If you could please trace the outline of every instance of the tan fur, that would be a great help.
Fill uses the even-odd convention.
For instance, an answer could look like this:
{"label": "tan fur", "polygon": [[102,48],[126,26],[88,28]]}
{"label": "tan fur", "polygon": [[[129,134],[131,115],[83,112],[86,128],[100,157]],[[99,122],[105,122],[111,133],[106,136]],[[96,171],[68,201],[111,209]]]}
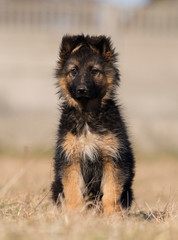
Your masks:
{"label": "tan fur", "polygon": [[111,87],[113,83],[114,77],[113,76],[109,76],[108,75],[107,80],[108,87]]}
{"label": "tan fur", "polygon": [[74,53],[79,50],[82,46],[82,44],[79,45],[73,49],[71,53]]}
{"label": "tan fur", "polygon": [[118,198],[121,194],[122,190],[122,185],[123,184],[119,183],[118,174],[119,169],[116,169],[111,161],[112,161],[109,157],[107,162],[105,158],[104,167],[104,169],[102,183],[103,194],[102,201],[103,208],[104,214],[108,216],[120,211],[121,211],[120,205],[117,202]]}
{"label": "tan fur", "polygon": [[100,153],[105,157],[108,156],[112,157],[116,157],[116,154],[119,147],[119,143],[117,138],[111,133],[107,133],[107,134],[103,136],[93,133],[88,129],[88,125],[86,125],[85,130],[81,136],[76,136],[69,132],[66,136],[63,145],[63,147],[70,161],[72,161],[72,158],[78,158],[81,156],[84,160],[87,155],[91,160],[93,160],[94,161],[96,156]]}
{"label": "tan fur", "polygon": [[[83,45],[84,44],[80,44],[74,48],[71,53],[74,53],[78,51]],[[99,54],[99,51],[91,45],[89,44],[90,49],[94,52],[92,53]]]}
{"label": "tan fur", "polygon": [[82,210],[83,206],[84,208],[84,204],[83,195],[81,189],[82,189],[83,181],[80,170],[80,166],[79,163],[74,161],[69,167],[68,166],[64,172],[64,176],[62,180],[65,198],[65,209],[67,213],[74,212],[72,211],[78,210]]}
{"label": "tan fur", "polygon": [[105,53],[105,57],[110,61],[114,60],[113,59],[113,53],[110,51],[108,51]]}
{"label": "tan fur", "polygon": [[68,101],[68,103],[70,106],[74,106],[78,108],[79,107],[77,103],[71,96],[67,88],[66,81],[68,80],[64,77],[62,78],[60,78],[60,87],[63,92],[65,92],[65,97]]}
{"label": "tan fur", "polygon": [[106,100],[111,99],[111,94],[110,96],[111,90],[115,87],[116,89],[116,86],[113,85],[114,77],[114,75],[113,77],[110,73],[110,75],[106,76],[106,93],[104,97],[102,99],[102,105],[104,105]]}

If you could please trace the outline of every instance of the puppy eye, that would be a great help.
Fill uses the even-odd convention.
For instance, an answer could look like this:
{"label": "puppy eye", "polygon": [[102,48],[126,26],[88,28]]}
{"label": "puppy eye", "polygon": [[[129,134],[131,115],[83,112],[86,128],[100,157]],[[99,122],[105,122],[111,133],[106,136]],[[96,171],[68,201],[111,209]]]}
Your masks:
{"label": "puppy eye", "polygon": [[73,77],[75,77],[77,73],[77,70],[78,69],[74,68],[70,70],[69,74]]}
{"label": "puppy eye", "polygon": [[91,74],[95,76],[100,73],[100,70],[96,69],[92,69],[91,72]]}

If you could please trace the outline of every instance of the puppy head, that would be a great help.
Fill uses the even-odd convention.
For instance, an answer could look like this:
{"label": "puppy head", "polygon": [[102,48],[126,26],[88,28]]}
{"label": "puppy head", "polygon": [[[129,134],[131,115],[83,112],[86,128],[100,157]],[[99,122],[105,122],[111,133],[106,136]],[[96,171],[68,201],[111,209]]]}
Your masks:
{"label": "puppy head", "polygon": [[114,85],[119,79],[118,71],[115,66],[116,58],[117,54],[115,54],[114,50],[111,43],[110,38],[103,36],[88,36],[80,35],[68,36],[68,35],[63,37],[60,50],[58,66],[56,74],[59,79],[59,84],[63,95],[67,96],[68,100],[71,98],[76,101],[88,101],[96,98],[101,99],[105,97],[110,92]]}

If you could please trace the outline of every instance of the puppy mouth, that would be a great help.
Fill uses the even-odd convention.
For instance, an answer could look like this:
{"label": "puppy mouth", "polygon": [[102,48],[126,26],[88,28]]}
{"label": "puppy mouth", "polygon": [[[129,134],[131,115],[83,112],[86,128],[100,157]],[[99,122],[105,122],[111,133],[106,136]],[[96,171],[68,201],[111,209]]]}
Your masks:
{"label": "puppy mouth", "polygon": [[87,96],[77,96],[75,99],[79,101],[87,101],[91,99]]}
{"label": "puppy mouth", "polygon": [[75,96],[76,100],[82,101],[83,100],[89,100],[90,99],[89,95],[87,91],[80,91],[82,92],[77,92]]}

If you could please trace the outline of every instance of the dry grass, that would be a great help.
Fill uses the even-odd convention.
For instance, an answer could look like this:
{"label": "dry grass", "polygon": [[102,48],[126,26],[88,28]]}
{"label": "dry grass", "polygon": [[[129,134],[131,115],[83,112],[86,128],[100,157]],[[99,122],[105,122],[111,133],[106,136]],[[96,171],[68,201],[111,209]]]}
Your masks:
{"label": "dry grass", "polygon": [[144,157],[138,154],[137,168],[137,172],[134,185],[136,199],[130,213],[124,213],[124,217],[114,216],[107,218],[101,215],[99,216],[92,211],[87,214],[80,214],[68,217],[53,205],[50,199],[49,189],[52,178],[52,163],[51,159],[39,158],[17,158],[0,157],[1,164],[0,173],[0,239],[26,240],[47,239],[72,239],[80,240],[85,239],[102,240],[106,239],[137,240],[150,240],[159,239],[157,240],[177,239],[178,233],[178,219],[176,203],[177,198],[176,194],[177,188],[178,176],[177,172],[178,166],[178,162],[174,157],[160,156]]}

